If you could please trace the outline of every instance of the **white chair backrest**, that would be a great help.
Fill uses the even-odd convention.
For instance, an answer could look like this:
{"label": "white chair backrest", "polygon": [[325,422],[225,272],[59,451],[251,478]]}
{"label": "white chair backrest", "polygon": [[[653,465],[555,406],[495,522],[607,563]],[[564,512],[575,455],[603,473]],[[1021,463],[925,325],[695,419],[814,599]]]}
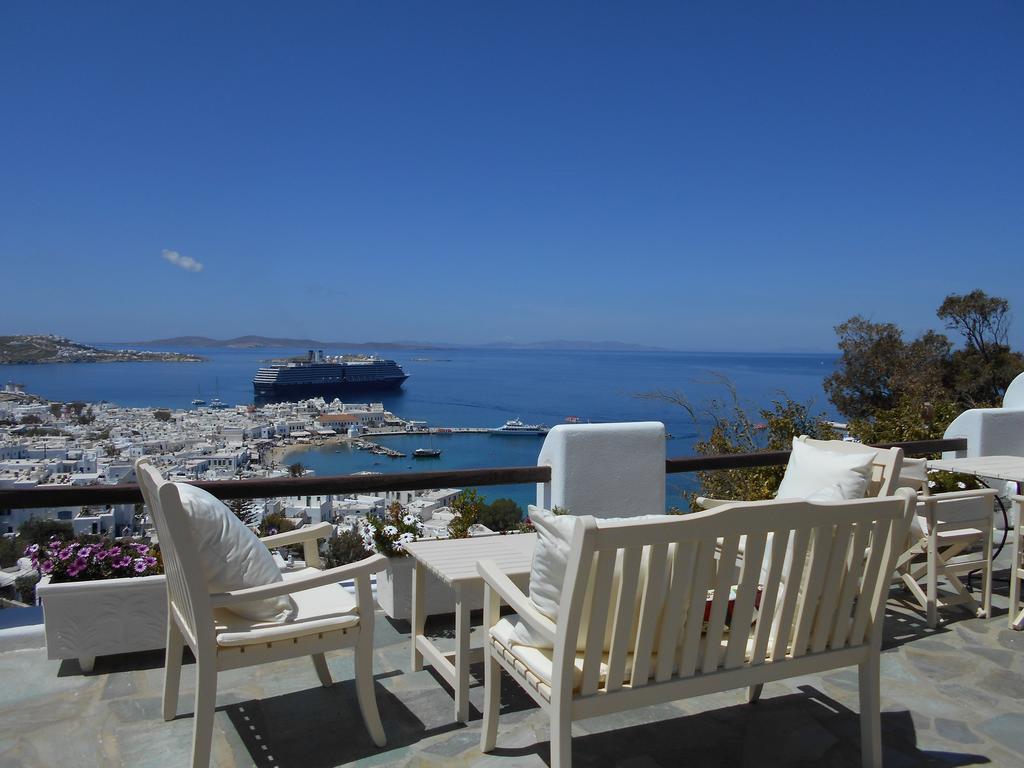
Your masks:
{"label": "white chair backrest", "polygon": [[139,485],[156,527],[167,583],[170,621],[176,616],[180,627],[193,644],[205,642],[211,648],[213,641],[214,626],[208,591],[197,554],[188,520],[175,485],[165,480],[147,458],[136,461],[136,473]]}
{"label": "white chair backrest", "polygon": [[873,450],[877,451],[875,460],[872,465],[872,473],[865,497],[891,496],[897,488],[903,461],[903,452],[901,448],[877,449],[860,443],[840,440],[817,440],[804,435],[798,439],[807,444],[830,451],[840,453],[863,453]]}
{"label": "white chair backrest", "polygon": [[[592,517],[582,516],[575,529],[555,645],[553,690],[572,696],[579,631],[587,636],[579,695],[614,692],[626,683],[634,687],[723,670],[746,668],[813,653],[880,645],[884,604],[895,560],[904,543],[915,495],[905,488],[895,497],[828,503],[773,501],[731,504],[692,514],[599,526]],[[739,575],[735,565],[741,536],[747,537]],[[731,612],[731,632],[726,629],[730,589],[735,586],[735,600]],[[603,657],[605,627],[612,627],[607,657]],[[707,622],[704,613],[709,589],[715,595]],[[792,550],[807,557],[786,558],[786,550],[792,539]],[[763,565],[767,576],[761,589],[758,584]]]}

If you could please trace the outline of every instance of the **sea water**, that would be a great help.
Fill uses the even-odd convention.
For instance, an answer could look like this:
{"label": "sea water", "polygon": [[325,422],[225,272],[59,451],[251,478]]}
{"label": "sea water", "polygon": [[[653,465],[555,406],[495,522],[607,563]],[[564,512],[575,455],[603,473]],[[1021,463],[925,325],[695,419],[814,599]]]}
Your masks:
{"label": "sea water", "polygon": [[[831,417],[835,415],[822,390],[822,379],[833,371],[837,356],[828,354],[774,354],[476,349],[380,350],[379,356],[396,359],[410,376],[402,388],[358,397],[378,401],[402,418],[426,421],[432,427],[496,427],[513,418],[554,426],[573,416],[583,422],[655,420],[664,422],[670,436],[666,451],[669,457],[691,455],[694,440],[707,434],[710,422],[705,411],[711,400],[729,400],[728,381],[750,413],[784,394]],[[208,358],[202,363],[113,363],[4,366],[0,377],[25,384],[27,391],[55,401],[109,401],[123,406],[190,408],[193,398],[218,399],[229,405],[251,403],[253,373],[270,359],[303,354],[301,349],[192,349],[176,347],[172,351],[195,352]],[[534,465],[543,437],[468,435],[391,437],[376,440],[408,454],[406,459],[392,459],[335,445],[301,451],[289,456],[323,475],[368,471],[389,472]],[[524,506],[535,499],[533,486],[511,486],[480,489],[488,498],[511,497]],[[671,475],[666,479],[670,505],[681,506],[694,481],[690,475]],[[656,393],[684,396],[696,409],[695,417]],[[441,448],[441,458],[414,460],[411,454],[416,447]],[[349,351],[325,349],[329,355]]]}

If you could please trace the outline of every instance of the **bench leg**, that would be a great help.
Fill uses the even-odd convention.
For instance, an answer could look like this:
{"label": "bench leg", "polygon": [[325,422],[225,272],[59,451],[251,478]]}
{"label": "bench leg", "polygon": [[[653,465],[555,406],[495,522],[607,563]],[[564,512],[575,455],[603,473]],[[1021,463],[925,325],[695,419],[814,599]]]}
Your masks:
{"label": "bench leg", "polygon": [[550,710],[551,748],[551,759],[550,768],[571,768],[572,749],[571,716],[567,707],[554,705]]}
{"label": "bench leg", "polygon": [[862,747],[862,764],[864,768],[876,768],[882,765],[880,723],[880,656],[878,650],[873,650],[864,662],[859,665],[860,718]]}
{"label": "bench leg", "polygon": [[756,703],[759,701],[763,688],[763,683],[749,686],[748,691],[748,703]]}

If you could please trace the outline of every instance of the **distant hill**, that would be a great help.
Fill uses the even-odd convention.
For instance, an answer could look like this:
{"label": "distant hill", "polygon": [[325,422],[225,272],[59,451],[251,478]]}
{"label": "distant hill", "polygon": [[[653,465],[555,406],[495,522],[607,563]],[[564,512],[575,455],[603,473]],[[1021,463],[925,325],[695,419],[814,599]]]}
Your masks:
{"label": "distant hill", "polygon": [[168,346],[192,348],[228,348],[245,349],[271,347],[280,347],[366,349],[443,349],[445,346],[422,342],[409,341],[387,342],[353,342],[271,337],[247,335],[229,339],[221,340],[200,336],[184,336],[133,343],[149,346]]}
{"label": "distant hill", "polygon": [[241,349],[264,348],[345,349],[366,349],[433,350],[476,347],[500,349],[608,351],[668,351],[659,347],[611,341],[589,341],[555,340],[532,342],[495,342],[481,345],[449,344],[415,341],[369,342],[353,342],[271,337],[248,335],[222,340],[199,336],[184,336],[131,343],[146,346],[163,346],[189,348],[230,348]]}
{"label": "distant hill", "polygon": [[198,362],[204,359],[196,355],[173,352],[156,352],[127,349],[118,350],[100,349],[72,341],[66,338],[53,335],[20,335],[16,336],[0,336],[0,364],[88,363],[117,362]]}
{"label": "distant hill", "polygon": [[544,350],[610,351],[668,351],[666,348],[613,341],[552,340],[548,341],[528,342],[494,342],[482,346],[489,348]]}

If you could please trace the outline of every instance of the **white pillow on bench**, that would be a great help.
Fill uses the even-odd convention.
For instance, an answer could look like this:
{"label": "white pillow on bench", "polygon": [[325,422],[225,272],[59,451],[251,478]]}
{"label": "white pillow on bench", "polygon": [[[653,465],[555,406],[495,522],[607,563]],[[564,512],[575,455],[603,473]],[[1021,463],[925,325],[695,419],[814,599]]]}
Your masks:
{"label": "white pillow on bench", "polygon": [[776,495],[776,499],[808,499],[828,488],[830,496],[837,486],[843,500],[864,498],[871,476],[872,466],[878,452],[869,450],[862,452],[850,453],[829,451],[793,438],[792,452],[782,481]]}

